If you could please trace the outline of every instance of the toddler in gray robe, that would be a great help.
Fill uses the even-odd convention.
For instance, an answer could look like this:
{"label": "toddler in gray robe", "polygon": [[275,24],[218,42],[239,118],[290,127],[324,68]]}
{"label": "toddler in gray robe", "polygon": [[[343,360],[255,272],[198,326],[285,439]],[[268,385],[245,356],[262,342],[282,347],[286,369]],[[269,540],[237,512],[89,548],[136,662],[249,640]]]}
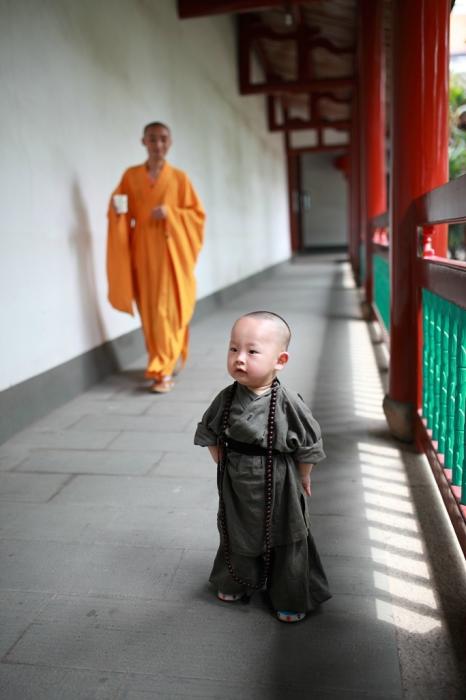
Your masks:
{"label": "toddler in gray robe", "polygon": [[[233,326],[228,355],[228,369],[236,383],[221,391],[207,410],[197,428],[194,440],[195,444],[208,447],[215,461],[220,463],[220,503],[219,518],[220,544],[210,577],[220,600],[235,601],[264,583],[279,620],[290,622],[298,621],[330,596],[326,577],[310,531],[309,502],[310,492],[310,473],[314,464],[325,458],[319,425],[300,396],[280,384],[275,376],[288,360],[289,327],[282,318],[270,312],[253,312],[241,317]],[[273,444],[273,460],[268,541],[266,535],[266,457],[268,438]],[[269,438],[270,415],[272,409],[273,432]]]}

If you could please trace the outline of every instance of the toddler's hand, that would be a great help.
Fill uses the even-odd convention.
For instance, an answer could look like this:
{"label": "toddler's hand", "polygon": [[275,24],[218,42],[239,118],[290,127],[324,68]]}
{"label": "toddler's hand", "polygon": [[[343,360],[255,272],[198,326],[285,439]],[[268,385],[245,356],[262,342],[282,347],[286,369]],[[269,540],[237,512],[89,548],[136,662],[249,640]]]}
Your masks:
{"label": "toddler's hand", "polygon": [[301,481],[303,488],[305,492],[308,496],[311,496],[311,482],[310,475],[306,475],[308,476],[301,476]]}

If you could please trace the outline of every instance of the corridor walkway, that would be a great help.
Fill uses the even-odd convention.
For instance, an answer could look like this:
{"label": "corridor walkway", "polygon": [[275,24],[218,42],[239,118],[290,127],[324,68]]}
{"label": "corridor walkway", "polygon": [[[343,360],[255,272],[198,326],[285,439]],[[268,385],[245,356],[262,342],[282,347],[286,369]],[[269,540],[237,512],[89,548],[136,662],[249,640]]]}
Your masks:
{"label": "corridor walkway", "polygon": [[[323,256],[284,265],[275,275],[192,326],[192,356],[173,393],[160,398],[141,390],[143,360],[94,388],[0,446],[0,697],[4,700],[138,700],[191,698],[233,700],[399,700],[451,700],[465,696],[464,651],[461,647],[466,608],[466,579],[463,559],[458,551],[425,460],[389,438],[381,409],[386,363],[382,344],[360,317],[358,297],[346,262]],[[214,394],[229,381],[224,365],[230,323],[243,311],[266,307],[286,316],[294,332],[290,362],[280,378],[308,400],[322,426],[328,458],[314,471],[312,507],[314,534],[329,577],[333,598],[316,614],[296,626],[277,623],[259,594],[249,604],[221,605],[205,583],[217,544],[215,467],[206,450],[192,446],[195,425]]]}

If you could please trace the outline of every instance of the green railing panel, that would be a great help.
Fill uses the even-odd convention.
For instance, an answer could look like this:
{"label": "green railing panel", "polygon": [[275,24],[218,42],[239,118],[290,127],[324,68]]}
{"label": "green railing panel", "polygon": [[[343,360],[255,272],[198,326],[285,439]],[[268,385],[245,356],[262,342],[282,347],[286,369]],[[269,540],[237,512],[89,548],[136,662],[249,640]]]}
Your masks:
{"label": "green railing panel", "polygon": [[466,506],[466,465],[465,434],[466,396],[466,310],[424,289],[422,293],[423,311],[423,414],[428,428],[432,430],[432,438],[438,441],[438,451],[444,455],[444,466],[452,471],[452,484],[461,488],[461,503]]}
{"label": "green railing panel", "polygon": [[359,248],[359,280],[360,286],[364,285],[366,278],[366,252],[364,243],[362,242]]}
{"label": "green railing panel", "polygon": [[374,302],[381,318],[388,333],[390,332],[390,284],[389,263],[387,259],[378,254],[374,253],[373,258],[373,292]]}

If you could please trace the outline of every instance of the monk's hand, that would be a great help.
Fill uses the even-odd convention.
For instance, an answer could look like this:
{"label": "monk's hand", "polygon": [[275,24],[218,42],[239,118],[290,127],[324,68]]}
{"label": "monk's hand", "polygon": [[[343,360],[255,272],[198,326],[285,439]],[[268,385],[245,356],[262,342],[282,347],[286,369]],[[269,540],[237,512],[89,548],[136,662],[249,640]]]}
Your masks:
{"label": "monk's hand", "polygon": [[160,205],[162,206],[155,207],[152,211],[152,217],[157,221],[165,220],[167,217],[167,211],[165,205]]}
{"label": "monk's hand", "polygon": [[305,492],[308,496],[311,496],[311,480],[310,475],[306,475],[308,476],[301,476],[301,481],[303,488]]}

